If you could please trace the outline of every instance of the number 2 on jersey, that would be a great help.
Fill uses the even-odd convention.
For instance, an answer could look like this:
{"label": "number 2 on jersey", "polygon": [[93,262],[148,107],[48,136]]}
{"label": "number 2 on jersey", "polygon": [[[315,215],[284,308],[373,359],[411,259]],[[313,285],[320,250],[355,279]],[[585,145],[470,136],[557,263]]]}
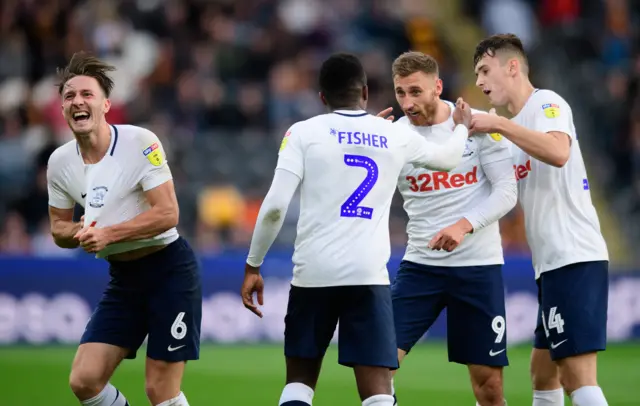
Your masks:
{"label": "number 2 on jersey", "polygon": [[373,208],[358,206],[372,189],[378,178],[378,167],[374,160],[366,156],[345,154],[344,161],[346,165],[354,167],[360,167],[367,170],[367,174],[365,178],[357,188],[341,206],[341,217],[355,217],[368,219],[372,219]]}

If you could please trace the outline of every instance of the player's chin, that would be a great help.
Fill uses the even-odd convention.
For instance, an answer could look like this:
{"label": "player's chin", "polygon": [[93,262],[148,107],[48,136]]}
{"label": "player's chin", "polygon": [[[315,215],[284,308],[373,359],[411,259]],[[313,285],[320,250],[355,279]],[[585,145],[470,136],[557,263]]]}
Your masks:
{"label": "player's chin", "polygon": [[74,133],[74,134],[79,135],[89,134],[91,131],[93,126],[90,120],[77,121],[72,119],[68,121],[68,124],[71,129]]}

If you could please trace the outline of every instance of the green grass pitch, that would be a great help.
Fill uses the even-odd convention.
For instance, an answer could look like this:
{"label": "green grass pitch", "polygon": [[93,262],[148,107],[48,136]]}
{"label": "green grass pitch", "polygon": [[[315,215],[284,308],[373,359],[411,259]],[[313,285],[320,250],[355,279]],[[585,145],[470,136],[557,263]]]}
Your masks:
{"label": "green grass pitch", "polygon": [[[223,346],[207,345],[202,348],[201,360],[188,364],[183,388],[192,406],[207,405],[229,405],[234,406],[277,405],[284,379],[284,363],[281,346],[274,345],[236,346]],[[0,406],[62,406],[78,404],[68,388],[67,379],[75,347],[0,347]],[[425,344],[415,348],[406,360],[396,378],[396,385],[400,406],[420,405],[474,406],[474,401],[465,367],[447,362],[445,345],[440,344]],[[611,406],[640,405],[640,343],[613,345],[599,358],[599,379]],[[337,350],[333,346],[327,355],[316,393],[314,406],[360,405],[351,370],[337,365]],[[531,397],[528,370],[529,347],[516,347],[509,350],[511,365],[505,372],[505,393],[510,406],[531,406]],[[144,393],[144,359],[140,357],[133,361],[125,361],[118,370],[112,382],[126,395],[132,406],[148,405]]]}

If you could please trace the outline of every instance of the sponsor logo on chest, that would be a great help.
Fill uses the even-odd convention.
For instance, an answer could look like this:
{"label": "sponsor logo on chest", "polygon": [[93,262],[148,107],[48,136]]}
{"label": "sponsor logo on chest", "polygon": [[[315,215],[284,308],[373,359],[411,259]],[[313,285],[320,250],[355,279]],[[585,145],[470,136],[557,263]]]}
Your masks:
{"label": "sponsor logo on chest", "polygon": [[440,171],[436,171],[428,173],[423,173],[416,176],[406,176],[406,180],[409,184],[409,189],[414,192],[427,192],[452,189],[458,189],[478,183],[478,177],[477,175],[478,167],[474,166],[471,170],[465,173],[452,173]]}

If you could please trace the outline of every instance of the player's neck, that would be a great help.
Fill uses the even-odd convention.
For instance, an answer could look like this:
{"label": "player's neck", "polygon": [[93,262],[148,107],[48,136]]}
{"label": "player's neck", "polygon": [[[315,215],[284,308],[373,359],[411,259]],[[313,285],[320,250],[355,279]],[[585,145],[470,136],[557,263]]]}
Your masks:
{"label": "player's neck", "polygon": [[435,113],[432,117],[432,119],[427,121],[430,121],[426,124],[430,126],[441,124],[447,121],[451,114],[451,106],[447,103],[441,100],[438,100],[438,104]]}
{"label": "player's neck", "polygon": [[510,98],[510,101],[507,107],[509,112],[514,116],[518,114],[524,107],[527,102],[535,90],[534,86],[531,83],[528,79],[523,78],[521,83],[513,88],[513,93]]}
{"label": "player's neck", "polygon": [[105,120],[98,128],[97,131],[92,132],[87,135],[83,135],[79,136],[74,134],[82,157],[86,164],[94,164],[100,161],[106,154],[111,142],[111,130]]}

